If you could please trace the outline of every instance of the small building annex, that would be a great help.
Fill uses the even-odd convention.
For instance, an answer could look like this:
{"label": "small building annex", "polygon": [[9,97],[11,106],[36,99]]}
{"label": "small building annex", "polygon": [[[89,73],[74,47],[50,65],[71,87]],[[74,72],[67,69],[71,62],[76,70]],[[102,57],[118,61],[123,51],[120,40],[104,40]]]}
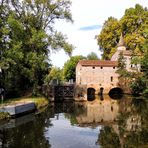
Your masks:
{"label": "small building annex", "polygon": [[126,49],[126,47],[124,43],[123,36],[121,35],[119,43],[116,51],[112,57],[111,60],[80,60],[76,67],[76,85],[83,86],[88,89],[88,88],[92,88],[95,89],[96,94],[98,94],[101,92],[105,93],[103,94],[108,94],[111,89],[120,87],[119,86],[119,78],[118,80],[119,75],[116,72],[118,65],[118,59],[121,52],[122,52],[125,60],[126,68],[128,71],[132,71],[134,66],[135,65],[131,64],[131,59],[132,53],[131,51]]}

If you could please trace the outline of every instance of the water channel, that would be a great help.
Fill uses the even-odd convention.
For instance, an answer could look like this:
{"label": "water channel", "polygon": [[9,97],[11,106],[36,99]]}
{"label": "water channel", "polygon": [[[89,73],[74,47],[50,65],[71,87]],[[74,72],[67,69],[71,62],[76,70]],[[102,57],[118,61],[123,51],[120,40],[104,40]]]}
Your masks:
{"label": "water channel", "polygon": [[140,98],[133,98],[129,96],[124,96],[120,99],[112,99],[108,96],[104,96],[102,97],[97,97],[94,101],[80,102],[70,102],[52,103],[46,108],[44,112],[36,114],[31,114],[14,119],[12,119],[8,122],[0,123],[0,147],[3,148],[50,148],[48,147],[57,148],[121,148],[148,148],[148,99]]}

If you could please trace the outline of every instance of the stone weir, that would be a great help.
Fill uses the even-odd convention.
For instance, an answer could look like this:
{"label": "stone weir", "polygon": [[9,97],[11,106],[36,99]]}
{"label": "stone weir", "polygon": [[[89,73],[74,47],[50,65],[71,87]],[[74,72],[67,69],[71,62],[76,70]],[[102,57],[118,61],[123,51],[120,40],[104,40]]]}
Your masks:
{"label": "stone weir", "polygon": [[17,116],[24,114],[30,113],[35,111],[36,109],[35,103],[33,102],[29,102],[25,103],[22,103],[13,105],[9,105],[1,107],[0,108],[0,112],[7,112],[11,115],[10,116],[14,117]]}

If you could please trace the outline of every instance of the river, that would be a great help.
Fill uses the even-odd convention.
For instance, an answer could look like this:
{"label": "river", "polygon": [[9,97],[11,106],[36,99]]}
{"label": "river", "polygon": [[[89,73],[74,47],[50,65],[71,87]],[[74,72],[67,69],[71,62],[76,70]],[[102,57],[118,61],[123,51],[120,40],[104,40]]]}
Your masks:
{"label": "river", "polygon": [[48,147],[57,148],[121,148],[148,148],[148,99],[140,97],[141,98],[134,98],[130,96],[124,96],[120,99],[111,99],[108,95],[101,97],[97,97],[94,101],[80,102],[72,102],[50,103],[43,113],[39,113],[26,115],[21,117],[0,123],[0,147],[3,148],[50,148]]}

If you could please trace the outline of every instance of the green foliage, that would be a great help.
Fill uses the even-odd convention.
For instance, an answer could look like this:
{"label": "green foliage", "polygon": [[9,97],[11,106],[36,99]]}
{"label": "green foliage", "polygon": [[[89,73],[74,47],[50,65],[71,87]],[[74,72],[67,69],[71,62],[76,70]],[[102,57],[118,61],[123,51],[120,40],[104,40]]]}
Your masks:
{"label": "green foliage", "polygon": [[112,17],[109,17],[107,21],[105,21],[105,22],[102,29],[101,33],[99,34],[97,38],[99,47],[101,48],[99,49],[103,52],[102,57],[104,59],[108,59],[110,58],[110,54],[111,55],[115,52],[115,48],[119,40],[119,37],[121,32],[120,25],[117,19]]}
{"label": "green foliage", "polygon": [[147,21],[148,15],[148,10],[147,8],[143,8],[141,5],[137,4],[136,6],[135,4],[135,8],[130,8],[124,11],[126,12],[120,20],[118,20],[112,17],[109,17],[107,21],[106,20],[104,24],[101,33],[100,33],[97,38],[99,47],[100,45],[100,50],[103,51],[102,59],[110,59],[112,55],[115,51],[121,32],[125,35],[124,36],[125,43],[128,49],[133,50],[134,53],[137,54],[143,54],[142,48],[141,48],[144,43],[146,38],[144,29],[148,28],[148,19]]}
{"label": "green foliage", "polygon": [[76,71],[75,73],[76,66],[80,59],[81,60],[86,58],[82,56],[74,56],[69,59],[71,60],[69,60],[64,64],[63,71],[63,75],[64,79],[68,81],[68,80],[72,79],[75,80]]}
{"label": "green foliage", "polygon": [[9,2],[6,0],[2,0],[0,7],[0,67],[2,70],[2,74],[1,87],[7,88],[7,92],[12,93],[18,95],[27,90],[32,90],[36,94],[38,90],[37,88],[42,85],[46,74],[48,74],[48,70],[50,66],[49,54],[51,50],[56,50],[63,49],[70,56],[74,47],[67,42],[66,36],[59,32],[58,33],[54,27],[55,21],[60,20],[73,21],[71,16],[70,9],[71,2],[67,0],[50,0],[52,1],[44,0],[14,0],[9,0]]}
{"label": "green foliage", "polygon": [[148,94],[148,38],[143,45],[142,51],[143,49],[144,54],[141,60],[141,67],[142,75],[141,75],[137,78],[135,80],[131,85],[131,87],[133,91],[133,93],[139,94],[141,93]]}
{"label": "green foliage", "polygon": [[141,60],[142,69],[144,74],[144,76],[148,81],[148,29],[147,31],[147,39],[143,45],[143,48],[142,48],[144,52],[144,55],[142,59]]}
{"label": "green foliage", "polygon": [[132,93],[137,95],[143,92],[146,86],[145,79],[142,78],[144,77],[139,77],[134,80],[136,81],[133,81],[130,85],[130,86],[132,89]]}
{"label": "green foliage", "polygon": [[92,52],[91,53],[87,55],[87,59],[90,60],[99,60],[99,59],[96,53]]}
{"label": "green foliage", "polygon": [[0,120],[5,120],[10,118],[10,114],[6,112],[0,112]]}
{"label": "green foliage", "polygon": [[113,129],[107,126],[105,126],[100,132],[100,133],[99,137],[98,142],[101,146],[101,147],[108,148],[119,148],[120,146],[119,138],[117,134],[112,130]]}
{"label": "green foliage", "polygon": [[45,83],[48,83],[52,80],[57,80],[61,81],[62,79],[62,70],[60,68],[56,67],[52,67],[49,73],[46,77],[45,79]]}
{"label": "green foliage", "polygon": [[144,44],[142,46],[143,55],[140,59],[138,56],[139,60],[135,59],[136,63],[138,61],[140,64],[141,62],[141,68],[142,74],[136,78],[135,79],[131,84],[130,86],[131,86],[133,93],[138,94],[143,94],[141,93],[148,94],[148,31],[146,28],[145,33],[145,35],[146,39]]}

